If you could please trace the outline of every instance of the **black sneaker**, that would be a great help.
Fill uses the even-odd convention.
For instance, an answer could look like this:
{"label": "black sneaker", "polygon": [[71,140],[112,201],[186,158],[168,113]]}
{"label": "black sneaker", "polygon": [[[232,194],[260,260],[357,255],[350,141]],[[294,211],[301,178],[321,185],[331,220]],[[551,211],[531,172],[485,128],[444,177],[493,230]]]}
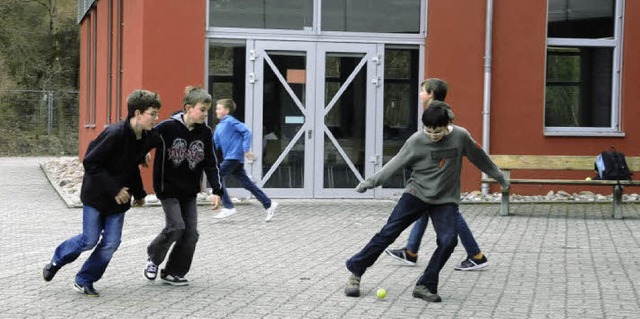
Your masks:
{"label": "black sneaker", "polygon": [[99,293],[95,290],[92,284],[90,284],[83,286],[77,283],[74,283],[74,288],[81,293],[82,293],[87,296],[94,297],[99,297]]}
{"label": "black sneaker", "polygon": [[417,255],[412,257],[407,253],[407,249],[406,248],[398,249],[394,249],[392,250],[387,248],[386,250],[385,248],[385,253],[386,253],[393,258],[411,266],[415,266],[417,261]]}
{"label": "black sneaker", "polygon": [[360,277],[356,277],[356,276],[352,274],[349,278],[345,287],[345,295],[349,297],[359,297],[360,295]]}
{"label": "black sneaker", "polygon": [[413,292],[413,297],[422,299],[428,302],[440,302],[442,301],[441,297],[437,294],[433,293],[428,290],[426,286],[422,285],[416,285]]}
{"label": "black sneaker", "polygon": [[149,280],[155,280],[157,276],[157,274],[158,266],[155,264],[149,259],[143,273],[145,278]]}
{"label": "black sneaker", "polygon": [[54,265],[53,262],[49,262],[43,269],[43,277],[46,282],[51,281],[61,267],[62,266]]}
{"label": "black sneaker", "polygon": [[164,268],[161,272],[161,274],[160,278],[164,283],[177,286],[184,286],[189,284],[188,280],[185,278],[173,275],[167,274],[165,273]]}
{"label": "black sneaker", "polygon": [[479,259],[475,259],[471,257],[468,258],[463,261],[458,265],[454,267],[455,270],[466,271],[478,270],[484,268],[488,266],[488,262],[487,258],[483,254],[483,257]]}

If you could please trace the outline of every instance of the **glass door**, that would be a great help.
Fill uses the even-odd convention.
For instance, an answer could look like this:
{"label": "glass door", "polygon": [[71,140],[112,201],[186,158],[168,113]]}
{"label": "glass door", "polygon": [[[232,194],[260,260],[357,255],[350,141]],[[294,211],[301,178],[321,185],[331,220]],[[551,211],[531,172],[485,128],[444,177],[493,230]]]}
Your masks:
{"label": "glass door", "polygon": [[247,121],[254,133],[253,152],[258,156],[246,169],[270,195],[275,197],[318,198],[345,198],[374,197],[374,192],[359,194],[353,190],[358,183],[372,174],[379,157],[374,155],[376,101],[381,88],[378,69],[381,68],[376,44],[347,44],[277,41],[254,41],[251,49],[247,51],[248,60],[247,69],[248,90],[253,91],[246,104],[254,107],[247,111]]}
{"label": "glass door", "polygon": [[363,179],[373,174],[377,158],[374,154],[376,102],[378,101],[378,93],[382,92],[380,79],[382,67],[379,59],[377,44],[366,44],[318,43],[316,78],[317,87],[315,115],[315,139],[314,194],[316,198],[327,197],[336,198],[373,197],[374,192],[370,191],[364,194],[359,194],[353,190]]}
{"label": "glass door", "polygon": [[253,90],[252,99],[253,106],[252,129],[254,134],[253,147],[256,158],[250,166],[251,174],[271,197],[294,197],[298,198],[313,197],[312,171],[313,167],[313,143],[312,136],[314,121],[313,102],[314,90],[314,68],[309,66],[315,61],[315,44],[310,42],[266,41],[253,41],[253,49],[248,50],[248,89]]}

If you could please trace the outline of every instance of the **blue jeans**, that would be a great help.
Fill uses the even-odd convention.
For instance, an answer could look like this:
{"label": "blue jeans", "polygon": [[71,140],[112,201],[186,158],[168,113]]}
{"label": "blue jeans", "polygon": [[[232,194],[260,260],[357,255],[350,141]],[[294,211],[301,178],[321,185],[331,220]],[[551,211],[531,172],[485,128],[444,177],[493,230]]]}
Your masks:
{"label": "blue jeans", "polygon": [[346,266],[355,276],[362,276],[368,267],[372,266],[381,254],[403,231],[424,214],[428,215],[432,219],[437,239],[437,248],[433,253],[424,273],[418,281],[416,285],[424,285],[433,293],[437,293],[437,289],[439,273],[457,244],[457,236],[455,224],[457,205],[453,204],[443,205],[435,205],[429,204],[408,193],[404,193],[396,205],[383,228],[373,236],[367,245],[359,252],[346,261]]}
{"label": "blue jeans", "polygon": [[52,261],[61,267],[76,260],[82,252],[95,248],[76,276],[76,282],[81,285],[86,285],[91,284],[99,280],[104,273],[114,253],[118,248],[121,242],[122,231],[125,212],[106,215],[101,214],[97,209],[85,205],[83,208],[83,224],[82,233],[66,240],[56,248]]}
{"label": "blue jeans", "polygon": [[[465,249],[469,258],[474,256],[481,252],[480,248],[466,222],[459,210],[456,213],[456,229],[461,242]],[[416,253],[419,251],[421,241],[428,223],[429,217],[426,213],[416,221],[411,231],[405,248]]]}
{"label": "blue jeans", "polygon": [[247,175],[243,167],[243,163],[238,160],[223,160],[220,166],[220,174],[223,180],[224,192],[222,198],[222,206],[229,209],[235,207],[231,201],[226,188],[226,178],[229,176],[233,176],[239,181],[243,188],[247,190],[256,197],[257,200],[262,204],[265,209],[271,207],[271,201],[263,191],[259,189]]}

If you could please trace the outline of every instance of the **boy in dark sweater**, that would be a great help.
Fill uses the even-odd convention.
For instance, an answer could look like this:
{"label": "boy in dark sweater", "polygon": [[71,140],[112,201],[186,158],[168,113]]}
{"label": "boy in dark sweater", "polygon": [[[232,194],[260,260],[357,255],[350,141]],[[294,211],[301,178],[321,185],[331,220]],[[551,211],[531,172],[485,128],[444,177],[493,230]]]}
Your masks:
{"label": "boy in dark sweater", "polygon": [[171,118],[163,121],[154,128],[154,133],[157,133],[155,143],[151,146],[156,147],[153,173],[154,189],[163,207],[166,223],[164,229],[150,244],[147,249],[149,258],[144,271],[144,277],[149,280],[156,280],[159,265],[164,261],[170,247],[175,242],[164,269],[161,270],[160,279],[167,284],[176,285],[187,285],[188,281],[185,276],[190,269],[198,239],[196,197],[200,190],[203,171],[212,187],[214,195],[214,210],[219,204],[219,199],[222,194],[221,179],[218,169],[218,159],[213,151],[212,138],[212,131],[204,122],[212,103],[212,96],[201,88],[188,86],[185,90],[183,101],[183,111],[174,113]]}
{"label": "boy in dark sweater", "polygon": [[107,127],[98,137],[89,144],[83,162],[84,174],[81,192],[81,198],[83,205],[83,214],[82,233],[65,241],[58,246],[50,262],[43,268],[43,279],[50,282],[61,267],[76,260],[82,252],[94,249],[77,274],[75,279],[74,288],[86,295],[96,297],[100,295],[92,285],[102,277],[114,253],[120,245],[125,212],[131,207],[131,197],[134,197],[134,206],[144,205],[146,194],[144,190],[138,165],[144,161],[150,131],[156,122],[161,104],[158,94],[145,90],[134,90],[127,99],[128,115],[126,120]]}

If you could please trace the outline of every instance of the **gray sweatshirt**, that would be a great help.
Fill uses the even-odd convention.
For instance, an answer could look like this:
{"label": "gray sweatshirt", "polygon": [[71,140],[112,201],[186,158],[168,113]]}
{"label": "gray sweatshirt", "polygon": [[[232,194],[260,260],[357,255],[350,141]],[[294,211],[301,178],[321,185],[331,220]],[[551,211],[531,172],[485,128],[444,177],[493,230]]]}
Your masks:
{"label": "gray sweatshirt", "polygon": [[453,203],[458,204],[460,200],[460,175],[462,167],[462,159],[465,155],[472,163],[482,171],[499,182],[505,188],[510,187],[503,174],[486,153],[473,139],[467,130],[452,124],[453,130],[436,143],[421,130],[410,136],[398,153],[378,172],[361,183],[356,187],[356,191],[361,192],[381,185],[397,171],[405,167],[410,170],[411,174],[404,192],[413,195],[427,203],[434,204],[446,204]]}

